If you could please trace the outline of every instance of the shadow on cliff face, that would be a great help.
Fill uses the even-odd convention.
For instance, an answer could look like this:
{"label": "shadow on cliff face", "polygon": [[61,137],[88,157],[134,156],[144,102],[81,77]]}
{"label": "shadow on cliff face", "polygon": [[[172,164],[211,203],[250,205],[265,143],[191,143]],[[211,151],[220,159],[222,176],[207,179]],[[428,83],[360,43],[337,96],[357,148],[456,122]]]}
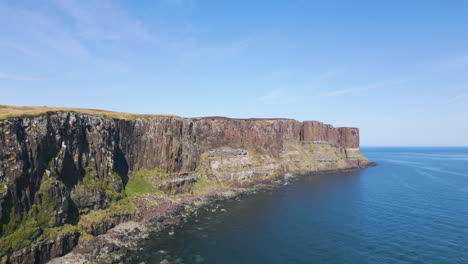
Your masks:
{"label": "shadow on cliff face", "polygon": [[64,183],[68,190],[71,190],[78,182],[78,181],[82,179],[82,173],[80,173],[80,169],[76,167],[76,166],[69,152],[67,151],[64,158],[63,163],[63,168],[61,172],[58,176],[59,180]]}
{"label": "shadow on cliff face", "polygon": [[128,163],[125,157],[125,155],[119,147],[116,147],[115,151],[114,152],[114,157],[115,161],[113,167],[113,171],[117,172],[122,181],[124,189],[128,182],[128,174],[129,168]]}
{"label": "shadow on cliff face", "polygon": [[0,222],[0,236],[4,234],[4,226],[6,226],[10,221],[11,216],[10,213],[13,208],[13,204],[10,198],[6,200],[4,199],[0,205],[0,211],[1,215]]}
{"label": "shadow on cliff face", "polygon": [[40,187],[42,177],[47,167],[48,162],[52,160],[57,155],[58,151],[55,131],[50,124],[50,119],[47,115],[47,124],[45,136],[35,140],[28,141],[24,123],[22,118],[19,118],[10,131],[15,135],[14,139],[17,143],[14,158],[23,162],[18,164],[19,169],[14,170],[10,176],[14,180],[7,193],[3,197],[0,202],[0,235],[4,235],[5,227],[12,221],[17,220],[22,218],[24,212],[28,212],[34,203],[34,198],[36,193]]}
{"label": "shadow on cliff face", "polygon": [[78,224],[80,216],[78,207],[76,205],[72,199],[70,198],[68,198],[68,207],[67,212],[68,210],[67,218],[65,221],[66,225],[67,224],[75,225]]}

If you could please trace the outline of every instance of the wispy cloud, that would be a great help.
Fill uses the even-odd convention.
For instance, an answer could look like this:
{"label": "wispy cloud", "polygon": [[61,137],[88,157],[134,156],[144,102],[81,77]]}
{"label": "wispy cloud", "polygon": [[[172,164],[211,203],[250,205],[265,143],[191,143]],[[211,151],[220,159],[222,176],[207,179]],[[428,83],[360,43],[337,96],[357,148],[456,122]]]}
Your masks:
{"label": "wispy cloud", "polygon": [[363,92],[368,90],[389,88],[390,87],[394,87],[405,83],[405,81],[402,80],[398,81],[387,81],[370,84],[356,87],[334,90],[320,93],[317,89],[310,90],[306,93],[292,90],[280,89],[275,89],[268,92],[264,96],[259,97],[259,101],[267,103],[296,103],[301,102],[308,101],[321,98],[326,98],[356,93]]}
{"label": "wispy cloud", "polygon": [[23,81],[43,81],[48,80],[48,78],[38,77],[25,76],[12,74],[4,72],[0,72],[0,79],[20,80]]}
{"label": "wispy cloud", "polygon": [[16,42],[9,40],[0,40],[0,47],[3,47],[7,49],[16,51],[29,56],[33,55],[37,55],[34,52],[25,45],[21,43]]}
{"label": "wispy cloud", "polygon": [[468,56],[462,56],[464,57],[460,57],[456,59],[452,62],[454,66],[463,67],[467,67],[468,65]]}
{"label": "wispy cloud", "polygon": [[[138,20],[132,18],[112,2],[106,0],[98,1],[88,1],[52,0],[47,6],[54,6],[66,16],[53,16],[45,10],[39,11],[33,11],[23,8],[15,8],[0,3],[0,23],[6,25],[15,25],[11,27],[3,27],[0,31],[0,47],[5,47],[9,53],[15,52],[29,62],[29,66],[43,67],[49,65],[53,67],[68,67],[68,71],[71,75],[74,66],[81,70],[84,64],[103,71],[118,72],[127,72],[129,68],[128,64],[118,56],[107,57],[101,52],[96,52],[96,47],[103,48],[95,42],[102,40],[119,40],[123,38],[134,40],[149,40],[152,35],[147,28]],[[38,79],[36,78],[23,78],[13,75],[4,75],[11,79]],[[0,49],[0,54],[4,53]]]}
{"label": "wispy cloud", "polygon": [[221,43],[216,43],[208,45],[204,44],[202,45],[199,41],[194,40],[187,42],[178,42],[176,48],[180,51],[177,55],[178,61],[181,65],[191,65],[196,64],[197,61],[202,61],[223,60],[233,58],[246,52],[252,44],[256,41],[256,37],[249,37],[249,36],[227,42]]}
{"label": "wispy cloud", "polygon": [[284,81],[291,77],[293,74],[291,71],[287,70],[280,70],[278,71],[268,72],[258,77],[261,82],[273,82]]}
{"label": "wispy cloud", "polygon": [[[27,53],[46,54],[48,58],[60,56],[85,58],[90,56],[88,51],[73,35],[69,30],[61,25],[61,22],[53,18],[40,13],[18,8],[12,8],[0,5],[0,23],[15,25],[14,30],[10,30],[4,29],[1,37],[0,35],[0,42],[10,44],[9,46],[22,52],[27,51]],[[11,43],[15,43],[13,46]]]}
{"label": "wispy cloud", "polygon": [[279,90],[273,90],[260,97],[259,100],[263,102],[270,103],[275,103],[283,99],[284,99],[285,94],[283,90],[281,90],[277,89]]}
{"label": "wispy cloud", "polygon": [[468,98],[468,92],[467,92],[465,93],[464,93],[454,96],[448,100],[448,103],[451,103],[456,102],[462,99],[467,98]]}
{"label": "wispy cloud", "polygon": [[106,40],[108,41],[125,39],[150,41],[155,40],[155,36],[150,31],[148,27],[138,19],[131,17],[128,13],[113,2],[108,0],[90,1],[64,0],[53,0],[54,3],[66,14],[73,18],[74,24],[78,30],[78,36],[89,39],[100,40]]}
{"label": "wispy cloud", "polygon": [[[242,36],[229,41],[218,43],[201,39],[196,34],[197,29],[188,19],[182,23],[163,16],[159,19],[153,19],[157,25],[152,27],[144,23],[143,18],[135,16],[130,9],[126,9],[124,3],[108,0],[47,0],[38,4],[41,8],[26,7],[22,5],[7,4],[0,1],[0,24],[12,26],[0,28],[0,56],[14,54],[18,59],[18,64],[28,60],[28,67],[61,69],[65,72],[62,76],[83,75],[90,71],[94,74],[101,73],[129,72],[134,67],[138,67],[135,62],[143,53],[147,56],[171,58],[169,61],[177,66],[188,66],[205,64],[206,60],[213,63],[237,57],[247,50],[258,36]],[[192,5],[193,0],[168,0],[185,5]]]}
{"label": "wispy cloud", "polygon": [[[296,69],[286,68],[288,69],[284,69],[265,73],[264,75],[260,76],[259,80],[263,82],[276,82],[280,81],[284,82],[288,82],[295,77],[300,76],[304,72]],[[309,82],[315,84],[313,85],[318,86],[323,81],[327,81],[332,79],[336,79],[336,77],[342,73],[342,70],[337,68],[338,69],[331,69],[322,71],[315,74],[306,73],[311,76]]]}
{"label": "wispy cloud", "polygon": [[195,5],[195,0],[164,0],[162,1],[168,4],[180,6],[186,5],[185,6],[193,7],[194,3]]}
{"label": "wispy cloud", "polygon": [[326,79],[330,79],[338,75],[339,71],[335,70],[329,70],[325,71],[318,75],[318,79],[321,80]]}
{"label": "wispy cloud", "polygon": [[[294,77],[300,76],[300,72],[296,70],[289,69],[287,70],[282,70],[278,71],[270,72],[260,77],[259,81],[268,85],[273,85],[277,86],[281,85],[282,87],[291,86],[291,82],[294,81]],[[304,100],[304,98],[310,99],[312,96],[304,94],[301,96],[297,96],[297,93],[290,90],[284,89],[275,89],[268,92],[264,95],[258,98],[259,101],[272,103],[283,102],[298,102]],[[312,77],[307,86],[310,87],[310,86],[317,87],[322,86],[322,81],[332,79],[338,75],[340,71],[331,69],[319,73]],[[318,89],[314,89],[315,91]]]}
{"label": "wispy cloud", "polygon": [[444,68],[461,68],[468,67],[468,56],[458,56],[460,57],[451,58],[440,63],[441,67]]}
{"label": "wispy cloud", "polygon": [[391,87],[403,84],[406,81],[386,81],[384,82],[383,82],[372,84],[356,87],[342,89],[325,92],[318,95],[321,97],[332,97],[337,96],[354,93],[359,92],[376,89],[385,88]]}
{"label": "wispy cloud", "polygon": [[183,3],[185,1],[183,0],[164,0],[165,3],[171,4],[175,4],[179,5]]}

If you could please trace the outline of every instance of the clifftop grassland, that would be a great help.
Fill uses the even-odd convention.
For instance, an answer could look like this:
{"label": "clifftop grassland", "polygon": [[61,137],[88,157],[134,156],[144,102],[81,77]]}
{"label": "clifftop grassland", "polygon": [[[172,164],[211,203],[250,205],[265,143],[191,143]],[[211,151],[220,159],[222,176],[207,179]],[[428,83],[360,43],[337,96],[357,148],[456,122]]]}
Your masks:
{"label": "clifftop grassland", "polygon": [[[32,117],[45,114],[49,112],[70,112],[91,115],[103,118],[110,119],[133,120],[141,118],[144,119],[149,119],[159,117],[168,117],[185,118],[174,115],[162,114],[138,114],[122,112],[118,112],[96,109],[76,108],[58,107],[36,106],[22,106],[0,105],[0,120],[3,120],[16,117]],[[206,117],[199,117],[187,118],[196,120],[205,119],[235,119],[237,118],[231,118],[219,116],[208,116]],[[238,119],[239,120],[273,120],[292,120],[287,118],[250,118],[246,119]]]}
{"label": "clifftop grassland", "polygon": [[127,113],[121,112],[117,112],[102,110],[95,109],[73,108],[57,107],[35,106],[20,106],[0,105],[0,120],[16,117],[31,117],[36,116],[50,112],[72,112],[85,114],[98,116],[104,118],[112,118],[117,119],[130,120],[138,118],[148,118],[160,116],[173,116],[171,115],[160,115],[138,114]]}

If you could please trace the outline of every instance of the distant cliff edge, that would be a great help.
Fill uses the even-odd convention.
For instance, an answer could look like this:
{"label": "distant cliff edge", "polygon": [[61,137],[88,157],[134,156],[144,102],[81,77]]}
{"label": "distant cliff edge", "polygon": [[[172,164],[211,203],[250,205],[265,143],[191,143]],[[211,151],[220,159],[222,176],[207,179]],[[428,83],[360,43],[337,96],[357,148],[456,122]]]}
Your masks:
{"label": "distant cliff edge", "polygon": [[359,152],[359,129],[346,127],[338,128],[315,121],[300,122],[288,119],[233,119],[221,117],[187,118],[167,116],[136,115],[90,110],[83,110],[42,108],[23,113],[16,107],[3,107],[4,114],[0,119],[0,263],[44,263],[52,258],[63,255],[71,250],[79,243],[83,243],[123,222],[150,220],[168,208],[163,206],[223,191],[241,192],[263,184],[284,181],[285,176],[296,173],[368,167],[371,163]]}

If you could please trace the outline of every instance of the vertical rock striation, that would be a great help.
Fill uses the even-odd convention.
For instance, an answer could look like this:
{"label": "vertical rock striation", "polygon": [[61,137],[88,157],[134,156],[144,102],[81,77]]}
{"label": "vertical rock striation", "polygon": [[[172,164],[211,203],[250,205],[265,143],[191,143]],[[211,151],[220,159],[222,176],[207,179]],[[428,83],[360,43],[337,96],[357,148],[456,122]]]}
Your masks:
{"label": "vertical rock striation", "polygon": [[[73,227],[82,226],[99,211],[114,212],[114,204],[132,197],[130,190],[142,191],[131,186],[139,186],[137,180],[143,180],[163,195],[196,194],[208,191],[212,188],[243,187],[253,183],[271,180],[287,173],[366,167],[370,162],[359,153],[359,130],[355,128],[338,128],[315,121],[300,122],[288,119],[232,119],[221,117],[194,118],[166,117],[147,117],[130,120],[111,119],[75,112],[49,112],[38,116],[12,118],[0,121],[0,228],[3,262],[43,263],[48,259],[65,253],[73,247],[82,231]],[[53,243],[53,239],[64,237],[62,242]],[[119,216],[122,222],[132,218]],[[31,254],[39,255],[34,262]],[[86,231],[93,225],[82,227]],[[17,232],[21,229],[21,237]]]}

